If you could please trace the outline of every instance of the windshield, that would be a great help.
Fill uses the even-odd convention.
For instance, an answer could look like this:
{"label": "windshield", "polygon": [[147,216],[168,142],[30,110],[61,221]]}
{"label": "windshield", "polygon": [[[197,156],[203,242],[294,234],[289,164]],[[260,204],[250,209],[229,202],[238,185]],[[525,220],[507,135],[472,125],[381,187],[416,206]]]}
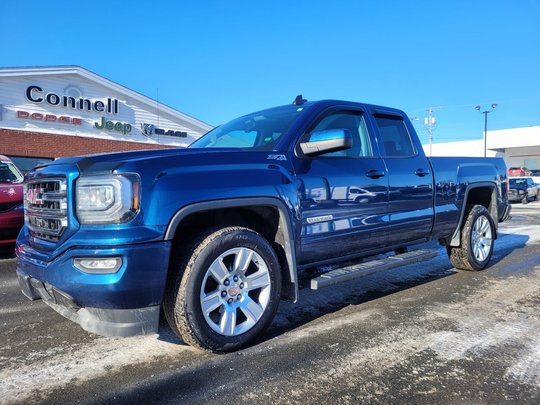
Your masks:
{"label": "windshield", "polygon": [[527,180],[525,179],[510,179],[510,186],[516,186],[520,185],[526,186],[527,184]]}
{"label": "windshield", "polygon": [[272,150],[305,108],[294,105],[289,105],[270,109],[244,116],[229,122],[218,127],[209,132],[189,146],[191,148],[234,148],[264,150]]}
{"label": "windshield", "polygon": [[23,181],[23,176],[13,164],[9,162],[0,162],[0,183],[19,183]]}

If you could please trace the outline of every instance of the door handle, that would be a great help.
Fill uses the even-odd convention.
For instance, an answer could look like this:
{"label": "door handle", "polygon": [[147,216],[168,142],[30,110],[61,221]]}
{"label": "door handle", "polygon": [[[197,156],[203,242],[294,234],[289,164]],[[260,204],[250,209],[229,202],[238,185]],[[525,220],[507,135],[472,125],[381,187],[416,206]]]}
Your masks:
{"label": "door handle", "polygon": [[378,178],[386,176],[385,175],[385,173],[381,171],[377,170],[369,170],[366,174],[366,176],[374,179],[378,179]]}
{"label": "door handle", "polygon": [[429,175],[430,173],[429,171],[422,169],[418,169],[415,171],[415,175],[421,177],[423,177]]}

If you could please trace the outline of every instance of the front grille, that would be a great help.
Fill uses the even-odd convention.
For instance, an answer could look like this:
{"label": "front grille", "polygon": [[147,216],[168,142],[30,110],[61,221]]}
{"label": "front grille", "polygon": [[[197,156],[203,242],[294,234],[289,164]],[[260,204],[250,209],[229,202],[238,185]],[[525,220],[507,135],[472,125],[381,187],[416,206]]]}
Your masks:
{"label": "front grille", "polygon": [[24,199],[26,224],[32,236],[41,239],[55,242],[59,240],[68,224],[67,213],[67,188],[65,179],[41,179],[28,182],[25,187],[25,197]]}
{"label": "front grille", "polygon": [[20,204],[20,202],[16,201],[15,202],[1,203],[0,204],[0,213],[2,212],[6,212],[11,210]]}

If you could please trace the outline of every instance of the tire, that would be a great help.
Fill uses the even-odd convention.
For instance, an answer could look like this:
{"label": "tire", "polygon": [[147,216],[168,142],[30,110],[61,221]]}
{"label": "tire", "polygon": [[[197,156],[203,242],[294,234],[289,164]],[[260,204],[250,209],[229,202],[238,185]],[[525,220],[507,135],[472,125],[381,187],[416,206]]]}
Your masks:
{"label": "tire", "polygon": [[529,197],[527,193],[524,198],[523,196],[522,203],[523,204],[528,204],[529,202]]}
{"label": "tire", "polygon": [[279,304],[281,285],[281,275],[278,258],[266,239],[251,229],[240,227],[227,227],[205,231],[198,235],[173,261],[164,302],[164,312],[167,320],[171,327],[185,343],[211,352],[230,352],[244,347],[269,326],[273,319]]}
{"label": "tire", "polygon": [[461,246],[457,247],[447,246],[447,250],[450,261],[455,268],[463,270],[476,271],[484,269],[488,264],[493,253],[493,249],[495,233],[495,226],[493,221],[486,208],[480,205],[473,205],[468,214],[467,219],[461,231]]}

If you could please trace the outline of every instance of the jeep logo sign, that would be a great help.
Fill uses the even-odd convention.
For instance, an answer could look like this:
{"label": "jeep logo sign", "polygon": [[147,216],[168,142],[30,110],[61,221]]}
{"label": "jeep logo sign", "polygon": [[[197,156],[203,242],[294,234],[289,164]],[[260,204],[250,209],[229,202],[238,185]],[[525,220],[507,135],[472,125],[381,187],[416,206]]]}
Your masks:
{"label": "jeep logo sign", "polygon": [[100,123],[95,122],[94,127],[101,130],[114,131],[112,130],[123,133],[124,135],[130,133],[132,129],[132,127],[130,123],[115,122],[108,120],[104,117],[102,117]]}

